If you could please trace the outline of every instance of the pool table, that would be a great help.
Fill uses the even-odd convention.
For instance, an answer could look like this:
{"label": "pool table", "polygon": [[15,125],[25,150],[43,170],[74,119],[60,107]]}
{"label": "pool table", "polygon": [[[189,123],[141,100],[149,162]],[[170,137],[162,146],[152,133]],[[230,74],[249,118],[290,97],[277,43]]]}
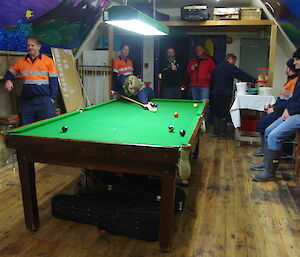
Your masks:
{"label": "pool table", "polygon": [[[189,152],[197,142],[201,123],[207,105],[206,101],[172,100],[155,99],[152,101],[158,104],[157,112],[152,112],[144,109],[140,106],[122,99],[116,99],[106,102],[25,126],[6,132],[5,137],[7,146],[16,149],[17,155],[22,192],[26,228],[30,230],[37,230],[39,226],[39,218],[35,182],[34,162],[69,166],[123,173],[132,173],[158,176],[162,177],[161,196],[161,214],[159,238],[161,251],[169,251],[172,232],[174,213],[174,199],[176,184],[176,170],[182,152]],[[185,137],[179,134],[180,128],[186,131]],[[169,132],[168,125],[174,125],[174,132]],[[68,127],[67,132],[62,132],[63,125]],[[173,115],[176,111],[179,115],[176,119]]]}

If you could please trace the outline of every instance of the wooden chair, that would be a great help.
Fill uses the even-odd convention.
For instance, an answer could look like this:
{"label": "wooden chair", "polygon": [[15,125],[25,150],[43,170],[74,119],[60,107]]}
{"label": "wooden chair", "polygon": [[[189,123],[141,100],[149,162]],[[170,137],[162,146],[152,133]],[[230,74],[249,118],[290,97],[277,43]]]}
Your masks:
{"label": "wooden chair", "polygon": [[[0,116],[0,127],[4,127],[0,130],[3,131],[8,131],[15,128],[19,126],[20,122],[20,120],[17,114],[13,114],[15,115],[5,116]],[[16,170],[15,165],[15,156],[16,154],[14,150],[13,152],[12,150],[11,155],[6,162],[8,163],[10,158],[11,159],[12,159],[13,166],[13,170]]]}

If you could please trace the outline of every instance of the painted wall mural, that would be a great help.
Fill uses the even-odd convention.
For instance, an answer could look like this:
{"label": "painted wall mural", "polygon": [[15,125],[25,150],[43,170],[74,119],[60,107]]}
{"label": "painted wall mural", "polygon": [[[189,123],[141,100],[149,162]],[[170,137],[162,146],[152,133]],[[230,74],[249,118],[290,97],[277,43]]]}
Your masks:
{"label": "painted wall mural", "polygon": [[263,1],[266,6],[274,16],[291,40],[295,45],[298,49],[300,46],[300,1],[298,0],[265,0]]}
{"label": "painted wall mural", "polygon": [[34,0],[7,0],[1,1],[0,16],[0,50],[26,51],[25,41],[28,36],[33,34],[39,36],[42,42],[42,52],[50,52],[50,47],[55,47],[73,49],[78,48],[94,25],[100,17],[103,10],[107,9],[110,4],[108,0],[42,0],[38,1]]}

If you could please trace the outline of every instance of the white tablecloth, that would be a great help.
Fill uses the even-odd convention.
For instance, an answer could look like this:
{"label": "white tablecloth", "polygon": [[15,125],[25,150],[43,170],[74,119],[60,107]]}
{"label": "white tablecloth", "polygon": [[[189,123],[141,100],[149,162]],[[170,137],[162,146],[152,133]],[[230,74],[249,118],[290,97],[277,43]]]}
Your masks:
{"label": "white tablecloth", "polygon": [[260,111],[264,111],[266,105],[273,105],[276,101],[274,97],[273,96],[269,96],[249,95],[237,95],[233,104],[230,110],[231,117],[234,127],[236,128],[241,126],[240,109],[247,109]]}

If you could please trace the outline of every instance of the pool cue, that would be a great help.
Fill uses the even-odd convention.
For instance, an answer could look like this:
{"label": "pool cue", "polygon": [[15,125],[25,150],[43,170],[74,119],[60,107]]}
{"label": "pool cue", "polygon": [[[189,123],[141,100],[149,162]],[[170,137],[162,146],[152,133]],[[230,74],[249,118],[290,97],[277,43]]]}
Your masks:
{"label": "pool cue", "polygon": [[122,98],[132,102],[141,106],[144,108],[148,109],[149,110],[150,110],[148,106],[141,103],[135,100],[125,96],[118,93],[117,94],[118,96]]}

